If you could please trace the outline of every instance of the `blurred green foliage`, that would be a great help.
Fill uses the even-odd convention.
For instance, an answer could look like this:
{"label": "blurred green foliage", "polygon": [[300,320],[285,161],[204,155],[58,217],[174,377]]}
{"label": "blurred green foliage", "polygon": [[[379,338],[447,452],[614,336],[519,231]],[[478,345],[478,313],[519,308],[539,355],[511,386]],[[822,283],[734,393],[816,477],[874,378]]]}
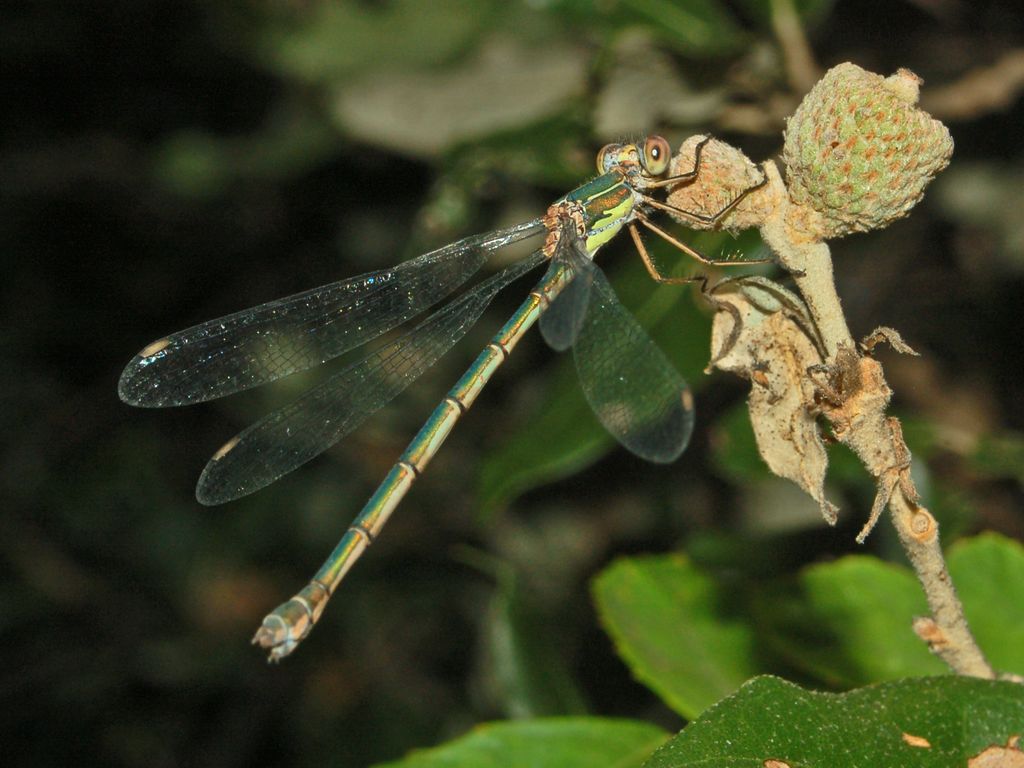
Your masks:
{"label": "blurred green foliage", "polygon": [[630,558],[615,562],[601,573],[594,583],[595,601],[603,623],[635,675],[684,717],[692,719],[705,709],[734,691],[758,670],[753,658],[754,630],[743,621],[730,621],[724,608],[734,600],[709,575],[694,568],[681,556],[671,555],[643,558]]}
{"label": "blurred green foliage", "polygon": [[[715,695],[668,695],[682,677],[643,687],[660,675],[623,629],[642,633],[643,601],[610,589],[622,569],[666,562],[687,570],[709,630],[739,626],[752,645],[721,677],[732,682],[759,671],[835,688],[925,670],[928,660],[884,672],[867,663],[900,630],[904,648],[914,591],[888,527],[880,524],[864,551],[853,544],[874,489],[851,456],[834,450],[829,493],[843,508],[839,527],[828,530],[789,485],[767,475],[755,453],[739,380],[704,373],[709,312],[696,291],[652,287],[626,239],[601,255],[618,293],[686,376],[697,394],[698,430],[685,456],[671,468],[646,465],[613,445],[580,399],[573,370],[531,334],[478,401],[299,653],[274,669],[245,642],[265,612],[306,581],[436,401],[521,297],[521,285],[499,300],[465,342],[393,405],[325,456],[264,491],[221,509],[199,508],[191,489],[205,460],[234,432],[318,380],[318,372],[219,403],[169,412],[132,411],[116,400],[117,375],[136,349],[166,333],[279,296],[399,261],[465,234],[527,220],[593,172],[595,150],[606,141],[659,130],[675,145],[688,134],[713,131],[760,159],[779,152],[784,117],[797,102],[770,19],[776,0],[551,0],[547,2],[236,0],[209,3],[102,0],[92,3],[8,3],[0,11],[4,119],[0,124],[0,242],[4,328],[0,350],[2,637],[7,663],[0,679],[4,754],[14,765],[368,765],[460,736],[489,718],[586,713],[648,722],[575,718],[487,726],[454,743],[456,765],[513,740],[581,745],[634,766]],[[906,223],[835,244],[838,287],[856,335],[891,324],[924,356],[918,361],[880,352],[915,456],[915,478],[943,526],[944,542],[984,528],[1023,537],[1024,420],[1020,324],[1022,218],[1019,214],[1021,100],[1011,94],[1006,107],[962,109],[949,122],[958,146],[954,162]],[[925,77],[924,97],[1022,45],[1024,26],[1015,0],[897,7],[795,2],[821,66],[851,60],[882,74],[906,66]],[[959,584],[983,606],[1020,587],[1013,546],[983,537]],[[1018,638],[1019,616],[967,606],[998,664],[1020,664],[1003,638]],[[590,599],[591,581],[613,557],[683,549],[687,556],[621,561],[596,582],[607,634]],[[706,252],[759,250],[757,240],[683,236]],[[831,616],[855,622],[867,610],[861,632],[817,651],[807,640],[837,640]],[[828,561],[855,550],[873,559]]]}
{"label": "blurred green foliage", "polygon": [[553,718],[548,720],[501,723],[482,726],[452,743],[433,749],[414,752],[405,759],[387,764],[392,768],[585,768],[593,765],[624,766],[635,765],[665,740],[665,734],[656,727],[642,723],[601,718]]}

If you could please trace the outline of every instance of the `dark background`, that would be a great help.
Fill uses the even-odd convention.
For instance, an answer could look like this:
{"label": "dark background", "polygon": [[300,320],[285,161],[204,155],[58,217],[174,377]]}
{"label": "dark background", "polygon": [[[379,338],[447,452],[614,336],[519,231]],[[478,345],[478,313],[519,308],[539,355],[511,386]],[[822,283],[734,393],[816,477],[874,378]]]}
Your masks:
{"label": "dark background", "polygon": [[[280,667],[269,667],[247,641],[264,613],[305,583],[436,401],[527,290],[520,284],[501,297],[471,336],[419,383],[329,454],[254,496],[213,510],[194,502],[193,484],[209,455],[238,429],[305,388],[316,374],[213,404],[164,412],[133,410],[116,399],[116,377],[134,353],[154,338],[227,312],[401,260],[463,235],[528,219],[592,172],[594,151],[607,141],[658,129],[676,145],[689,134],[711,131],[761,160],[780,151],[782,121],[802,95],[789,85],[764,3],[722,3],[722,33],[696,39],[672,15],[692,5],[635,3],[172,2],[4,3],[0,9],[0,257],[2,261],[0,603],[0,744],[17,765],[364,765],[437,743],[489,718],[579,711],[649,718],[673,730],[682,724],[627,674],[593,615],[587,581],[617,554],[680,549],[742,571],[743,553],[758,552],[776,576],[849,550],[871,498],[867,476],[840,455],[832,492],[844,510],[839,528],[827,530],[788,485],[769,479],[743,440],[742,384],[721,374],[705,378],[707,313],[690,291],[675,299],[699,322],[671,326],[670,341],[694,350],[679,364],[698,390],[698,431],[687,454],[672,467],[652,467],[605,442],[574,455],[574,428],[587,440],[593,423],[546,435],[537,414],[572,391],[571,369],[531,334],[496,378],[345,585],[310,640]],[[884,75],[906,66],[925,78],[923,103],[950,127],[957,145],[953,163],[906,222],[836,243],[837,281],[855,335],[894,325],[923,358],[883,357],[918,463],[914,470],[947,538],[987,527],[1021,538],[1024,456],[1020,337],[1024,263],[1022,123],[1024,16],[1017,2],[921,2],[805,3],[809,40],[822,69],[848,59]],[[526,627],[559,682],[546,705],[514,696],[501,663],[500,637]],[[536,443],[565,446],[547,481],[529,480],[481,512],[482,480],[507,466],[529,465]],[[625,297],[677,291],[643,285],[629,243],[618,243],[602,262]],[[524,91],[486,81],[505,67],[539,74]],[[884,524],[867,546],[880,555],[898,557]],[[949,90],[1000,62],[977,86]],[[415,100],[452,105],[434,115]]]}

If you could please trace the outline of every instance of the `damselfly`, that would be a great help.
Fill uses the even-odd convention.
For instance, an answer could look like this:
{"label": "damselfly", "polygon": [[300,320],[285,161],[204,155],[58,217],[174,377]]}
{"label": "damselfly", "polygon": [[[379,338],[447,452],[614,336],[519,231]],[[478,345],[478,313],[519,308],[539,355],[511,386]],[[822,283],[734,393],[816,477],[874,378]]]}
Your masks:
{"label": "damselfly", "polygon": [[666,284],[689,280],[663,276],[642,244],[639,224],[704,263],[713,263],[651,221],[654,210],[668,211],[683,219],[714,223],[731,210],[749,189],[712,216],[681,211],[653,197],[660,188],[693,182],[700,170],[701,142],[691,171],[670,176],[670,149],[666,139],[653,135],[642,142],[607,145],[597,156],[598,176],[553,203],[544,216],[518,226],[469,237],[389,269],[364,274],[197,325],[148,345],[126,366],[119,383],[120,399],[135,406],[160,407],[198,403],[245,390],[326,362],[415,317],[463,285],[495,250],[528,238],[544,236],[543,244],[530,256],[489,277],[433,313],[396,340],[364,356],[290,404],[252,424],[215,453],[199,479],[196,496],[203,504],[218,504],[252,493],[325,451],[407,387],[465,334],[499,291],[540,264],[550,262],[545,275],[430,416],[309,584],[266,617],[252,642],[269,649],[272,662],[288,656],[309,633],[345,574],[379,533],[402,498],[512,349],[539,317],[542,335],[555,350],[573,348],[580,382],[596,417],[621,444],[640,457],[663,464],[677,459],[688,443],[693,425],[693,399],[684,380],[620,302],[592,258],[625,226],[629,231],[652,278]]}

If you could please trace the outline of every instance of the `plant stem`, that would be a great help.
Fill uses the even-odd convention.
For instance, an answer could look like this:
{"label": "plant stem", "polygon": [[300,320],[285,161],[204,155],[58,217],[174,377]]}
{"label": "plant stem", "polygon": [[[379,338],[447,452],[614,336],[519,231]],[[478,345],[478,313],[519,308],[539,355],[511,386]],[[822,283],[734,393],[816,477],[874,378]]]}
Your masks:
{"label": "plant stem", "polygon": [[[904,445],[899,421],[885,414],[890,394],[877,362],[860,354],[847,325],[835,287],[830,249],[825,242],[807,240],[788,226],[784,203],[761,226],[762,237],[793,277],[815,323],[826,355],[825,366],[853,370],[863,391],[854,393],[833,412],[843,417],[832,421],[839,438],[856,452],[879,484],[878,512],[886,502],[901,543],[925,593],[932,617],[915,621],[914,630],[930,647],[957,674],[991,679],[997,677],[972,636],[944,560],[939,540],[938,524],[928,510],[919,505],[909,474],[909,452]],[[771,185],[784,183],[773,163],[764,163]],[[870,531],[871,520],[862,535]]]}

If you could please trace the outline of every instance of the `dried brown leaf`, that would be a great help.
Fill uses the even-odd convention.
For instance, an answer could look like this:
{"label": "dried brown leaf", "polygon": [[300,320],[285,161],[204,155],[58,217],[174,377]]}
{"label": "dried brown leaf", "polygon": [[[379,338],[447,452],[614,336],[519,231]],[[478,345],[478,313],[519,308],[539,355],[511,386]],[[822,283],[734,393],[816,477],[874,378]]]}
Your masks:
{"label": "dried brown leaf", "polygon": [[826,521],[833,525],[838,509],[826,499],[824,489],[828,460],[823,439],[816,419],[814,382],[807,376],[807,369],[822,364],[823,358],[806,308],[793,293],[765,278],[745,277],[719,283],[707,293],[717,310],[712,329],[712,366],[746,377],[752,382],[748,405],[759,452],[774,474],[794,482],[816,501]]}
{"label": "dried brown leaf", "polygon": [[1007,742],[1006,746],[991,746],[976,756],[972,757],[968,760],[968,768],[1024,768],[1024,753],[1019,748],[1019,735],[1013,735]]}

